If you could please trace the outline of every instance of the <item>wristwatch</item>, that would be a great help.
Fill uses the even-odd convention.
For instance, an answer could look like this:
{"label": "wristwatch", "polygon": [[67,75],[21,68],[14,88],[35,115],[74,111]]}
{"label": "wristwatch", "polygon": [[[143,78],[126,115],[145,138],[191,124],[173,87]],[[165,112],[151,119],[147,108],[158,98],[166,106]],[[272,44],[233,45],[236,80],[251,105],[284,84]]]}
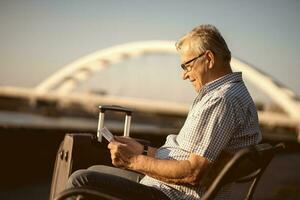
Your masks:
{"label": "wristwatch", "polygon": [[146,145],[144,145],[143,151],[142,155],[147,155],[148,153],[148,146]]}

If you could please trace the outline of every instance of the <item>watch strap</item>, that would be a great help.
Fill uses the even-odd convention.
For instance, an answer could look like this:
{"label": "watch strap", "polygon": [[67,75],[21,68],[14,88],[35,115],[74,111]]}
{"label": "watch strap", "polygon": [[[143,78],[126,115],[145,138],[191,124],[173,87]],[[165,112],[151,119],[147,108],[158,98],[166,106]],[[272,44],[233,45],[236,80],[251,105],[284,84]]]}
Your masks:
{"label": "watch strap", "polygon": [[147,155],[148,153],[148,146],[146,145],[144,145],[144,147],[142,155]]}

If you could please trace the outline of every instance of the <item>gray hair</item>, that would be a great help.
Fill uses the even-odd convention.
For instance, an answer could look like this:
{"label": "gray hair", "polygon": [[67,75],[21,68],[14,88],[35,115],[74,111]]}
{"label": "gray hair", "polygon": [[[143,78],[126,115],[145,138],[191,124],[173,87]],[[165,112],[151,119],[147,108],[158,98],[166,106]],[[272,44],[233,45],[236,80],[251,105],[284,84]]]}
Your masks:
{"label": "gray hair", "polygon": [[207,50],[211,50],[214,54],[222,59],[226,62],[230,62],[231,58],[231,53],[224,39],[216,27],[212,25],[206,24],[205,25],[201,25],[196,27],[191,31],[178,40],[175,46],[176,46],[177,51],[181,51],[182,50],[182,46],[186,46],[199,54]]}

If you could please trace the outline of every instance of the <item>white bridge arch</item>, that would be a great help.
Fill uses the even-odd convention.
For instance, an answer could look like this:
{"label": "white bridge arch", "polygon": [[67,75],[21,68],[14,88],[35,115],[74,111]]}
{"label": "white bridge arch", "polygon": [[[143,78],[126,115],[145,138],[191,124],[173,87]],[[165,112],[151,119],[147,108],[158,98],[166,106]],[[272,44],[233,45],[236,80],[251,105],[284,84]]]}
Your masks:
{"label": "white bridge arch", "polygon": [[[109,65],[118,63],[130,58],[140,56],[146,54],[160,54],[164,53],[168,54],[172,54],[176,53],[175,45],[175,41],[144,41],[140,42],[136,42],[115,46],[102,50],[96,52],[81,58],[65,66],[59,71],[46,79],[35,88],[36,92],[41,93],[46,93],[52,90],[62,93],[69,93],[80,83],[86,80],[94,73],[101,70]],[[296,100],[296,95],[291,91],[275,82],[271,77],[261,72],[255,68],[235,58],[232,58],[231,65],[235,71],[243,71],[243,76],[253,84],[259,88],[284,110],[290,117],[300,120],[299,104]]]}

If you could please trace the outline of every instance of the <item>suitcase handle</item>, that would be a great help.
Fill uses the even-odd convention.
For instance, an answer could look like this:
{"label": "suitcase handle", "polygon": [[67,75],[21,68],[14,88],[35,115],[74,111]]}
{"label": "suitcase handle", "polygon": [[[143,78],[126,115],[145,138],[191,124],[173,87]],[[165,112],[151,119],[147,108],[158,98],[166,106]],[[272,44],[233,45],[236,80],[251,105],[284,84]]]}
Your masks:
{"label": "suitcase handle", "polygon": [[100,111],[99,116],[98,126],[97,133],[98,141],[101,142],[102,140],[102,134],[100,133],[100,129],[103,128],[104,124],[104,116],[106,111],[108,110],[113,111],[126,113],[124,129],[124,136],[129,136],[130,127],[131,121],[131,116],[133,111],[131,109],[119,106],[113,105],[102,105],[100,106],[99,107]]}
{"label": "suitcase handle", "polygon": [[131,109],[115,105],[101,105],[103,106],[99,106],[100,112],[105,113],[105,111],[109,110],[113,111],[122,112],[127,113],[125,114],[131,116],[133,111]]}

